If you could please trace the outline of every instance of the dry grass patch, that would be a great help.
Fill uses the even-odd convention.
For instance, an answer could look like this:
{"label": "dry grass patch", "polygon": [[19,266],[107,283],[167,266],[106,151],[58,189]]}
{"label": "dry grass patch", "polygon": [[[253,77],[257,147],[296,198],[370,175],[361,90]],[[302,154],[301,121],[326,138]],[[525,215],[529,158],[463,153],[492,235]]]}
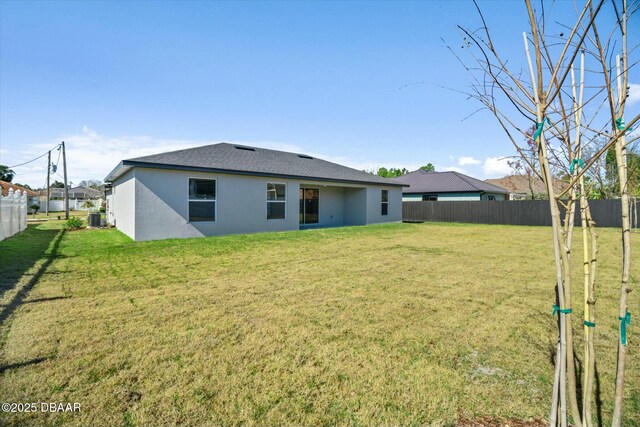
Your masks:
{"label": "dry grass patch", "polygon": [[[80,414],[1,414],[8,425],[160,425],[277,424],[456,425],[460,420],[507,419],[530,421],[546,418],[552,378],[551,356],[555,346],[555,326],[550,314],[554,297],[551,234],[547,228],[443,224],[394,224],[374,226],[136,243],[115,230],[95,230],[64,234],[33,289],[4,324],[0,364],[5,367],[0,377],[0,401],[54,401],[81,402]],[[600,391],[604,421],[610,416],[617,335],[616,309],[619,259],[619,232],[601,229],[601,261],[599,277],[598,339]],[[631,328],[625,425],[640,425],[640,362]],[[10,258],[21,239],[43,237],[44,242],[53,245],[49,224],[30,228],[29,233],[0,243],[0,258]],[[9,280],[3,286],[18,288],[28,282],[38,268],[27,264],[17,282]],[[2,298],[3,310],[16,291],[6,291]],[[573,309],[579,318],[582,305],[577,296]],[[640,275],[640,262],[631,271],[635,281]],[[631,294],[631,308],[639,305],[636,293]],[[576,280],[581,255],[576,247]],[[3,262],[0,272],[4,278],[7,264]]]}

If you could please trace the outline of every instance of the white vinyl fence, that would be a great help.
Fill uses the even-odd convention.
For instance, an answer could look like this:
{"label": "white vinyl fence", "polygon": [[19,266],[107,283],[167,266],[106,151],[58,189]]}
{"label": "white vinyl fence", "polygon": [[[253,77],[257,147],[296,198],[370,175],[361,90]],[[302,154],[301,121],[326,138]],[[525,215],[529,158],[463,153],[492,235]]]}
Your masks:
{"label": "white vinyl fence", "polygon": [[[92,209],[96,209],[100,208],[102,201],[101,199],[92,199],[90,200],[94,207],[83,207],[83,206],[87,200],[69,199],[69,209],[79,211],[88,211]],[[65,210],[64,200],[49,200],[49,212],[61,212]],[[45,210],[42,207],[41,211]]]}
{"label": "white vinyl fence", "polygon": [[0,194],[0,241],[26,229],[27,225],[27,194],[18,190],[14,193],[13,189],[9,189],[8,196],[5,197]]}

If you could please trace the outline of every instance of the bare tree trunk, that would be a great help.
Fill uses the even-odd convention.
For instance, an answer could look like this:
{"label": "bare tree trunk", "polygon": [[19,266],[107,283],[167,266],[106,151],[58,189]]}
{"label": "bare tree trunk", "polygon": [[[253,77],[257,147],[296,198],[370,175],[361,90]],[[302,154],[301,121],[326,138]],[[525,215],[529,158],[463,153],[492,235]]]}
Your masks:
{"label": "bare tree trunk", "polygon": [[[619,131],[624,133],[616,140],[615,150],[620,188],[622,215],[622,271],[619,308],[619,336],[616,375],[616,388],[612,426],[617,427],[621,426],[623,393],[625,377],[627,315],[628,311],[627,300],[628,294],[631,290],[629,286],[631,259],[631,232],[629,207],[630,203],[628,178],[627,173],[627,157],[625,129],[623,123]],[[624,65],[621,71],[620,57],[616,57],[618,92],[618,118],[623,118],[626,94],[627,78],[626,37],[626,18],[623,14],[622,30],[623,34],[623,56]],[[624,73],[624,90],[623,92],[622,77]],[[626,12],[626,1],[623,8]]]}
{"label": "bare tree trunk", "polygon": [[[562,425],[566,425],[566,392],[568,387],[569,395],[569,400],[574,421],[577,427],[581,427],[581,416],[577,403],[575,370],[572,347],[571,320],[571,309],[570,266],[568,261],[566,241],[562,231],[562,224],[551,173],[544,132],[539,132],[538,154],[542,175],[549,197],[553,233],[554,249],[554,256],[556,264],[556,276],[560,323],[560,340],[562,353],[559,383],[561,419]],[[542,88],[542,61],[535,17],[530,2],[526,0],[533,41],[535,46],[537,78],[535,78],[526,36],[524,33],[525,49],[530,71],[536,109],[536,120],[543,128],[546,118],[546,112],[543,107],[547,105],[546,95]],[[552,407],[552,419],[555,411]]]}
{"label": "bare tree trunk", "polygon": [[595,306],[596,303],[595,290],[597,263],[597,236],[595,228],[595,223],[592,217],[588,201],[584,208],[586,221],[590,236],[591,244],[590,256],[589,283],[587,305],[589,308],[589,315],[588,319],[591,328],[585,338],[587,345],[589,358],[589,362],[587,366],[588,373],[585,377],[584,390],[585,388],[584,413],[587,426],[592,426],[592,402],[593,384],[595,372],[595,366],[596,358],[594,340],[596,319]]}

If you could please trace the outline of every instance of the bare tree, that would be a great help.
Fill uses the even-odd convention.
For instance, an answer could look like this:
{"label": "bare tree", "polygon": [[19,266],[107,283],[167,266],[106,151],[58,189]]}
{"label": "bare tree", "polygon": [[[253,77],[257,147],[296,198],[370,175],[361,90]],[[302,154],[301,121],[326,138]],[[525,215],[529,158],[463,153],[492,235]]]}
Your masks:
{"label": "bare tree", "polygon": [[[538,12],[528,0],[524,0],[530,28],[523,36],[526,65],[517,69],[499,55],[484,17],[476,4],[483,26],[475,31],[460,27],[466,46],[471,47],[472,67],[460,60],[473,77],[471,96],[491,112],[519,154],[523,167],[527,167],[544,183],[550,206],[556,277],[556,303],[553,311],[558,314],[558,340],[549,426],[567,426],[569,414],[575,426],[592,426],[591,407],[595,366],[594,344],[597,236],[587,197],[592,189],[585,178],[610,149],[615,150],[622,211],[623,254],[619,318],[620,334],[613,420],[612,426],[620,426],[626,349],[627,295],[629,290],[630,248],[629,204],[626,131],[640,119],[638,115],[625,124],[623,118],[629,69],[637,63],[628,59],[627,38],[627,20],[639,9],[636,1],[630,9],[624,0],[620,6],[613,2],[615,22],[606,22],[606,16],[599,15],[605,2],[587,0],[585,6],[576,11],[576,21],[571,27],[560,24],[562,31],[558,34],[548,29],[548,14],[542,1]],[[578,199],[582,226],[584,303],[582,323],[585,340],[582,396],[577,397],[578,381],[574,364],[572,288],[570,263],[574,222]],[[561,168],[570,181],[568,187],[558,192],[554,186],[554,168]],[[519,135],[534,143],[535,157],[528,155],[527,148],[518,145]],[[613,66],[609,59],[618,45],[622,46],[621,58]],[[599,25],[605,25],[608,36],[603,42],[598,33]],[[574,63],[579,61],[580,76],[576,80]],[[535,129],[532,135],[527,132],[532,123]],[[585,71],[589,73],[589,81],[585,81]]]}

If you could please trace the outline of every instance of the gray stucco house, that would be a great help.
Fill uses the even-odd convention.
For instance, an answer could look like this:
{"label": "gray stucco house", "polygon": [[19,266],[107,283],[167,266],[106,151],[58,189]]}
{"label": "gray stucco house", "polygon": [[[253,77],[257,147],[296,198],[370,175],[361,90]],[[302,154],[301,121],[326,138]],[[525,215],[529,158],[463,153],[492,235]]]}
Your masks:
{"label": "gray stucco house", "polygon": [[368,224],[402,221],[402,183],[397,182],[306,155],[224,143],[211,145],[124,160],[106,177],[107,220],[136,241],[272,231],[298,230],[305,228]]}
{"label": "gray stucco house", "polygon": [[421,169],[393,179],[395,182],[407,185],[403,190],[403,201],[464,201],[487,200],[509,200],[509,190],[454,171],[434,172],[428,172]]}

